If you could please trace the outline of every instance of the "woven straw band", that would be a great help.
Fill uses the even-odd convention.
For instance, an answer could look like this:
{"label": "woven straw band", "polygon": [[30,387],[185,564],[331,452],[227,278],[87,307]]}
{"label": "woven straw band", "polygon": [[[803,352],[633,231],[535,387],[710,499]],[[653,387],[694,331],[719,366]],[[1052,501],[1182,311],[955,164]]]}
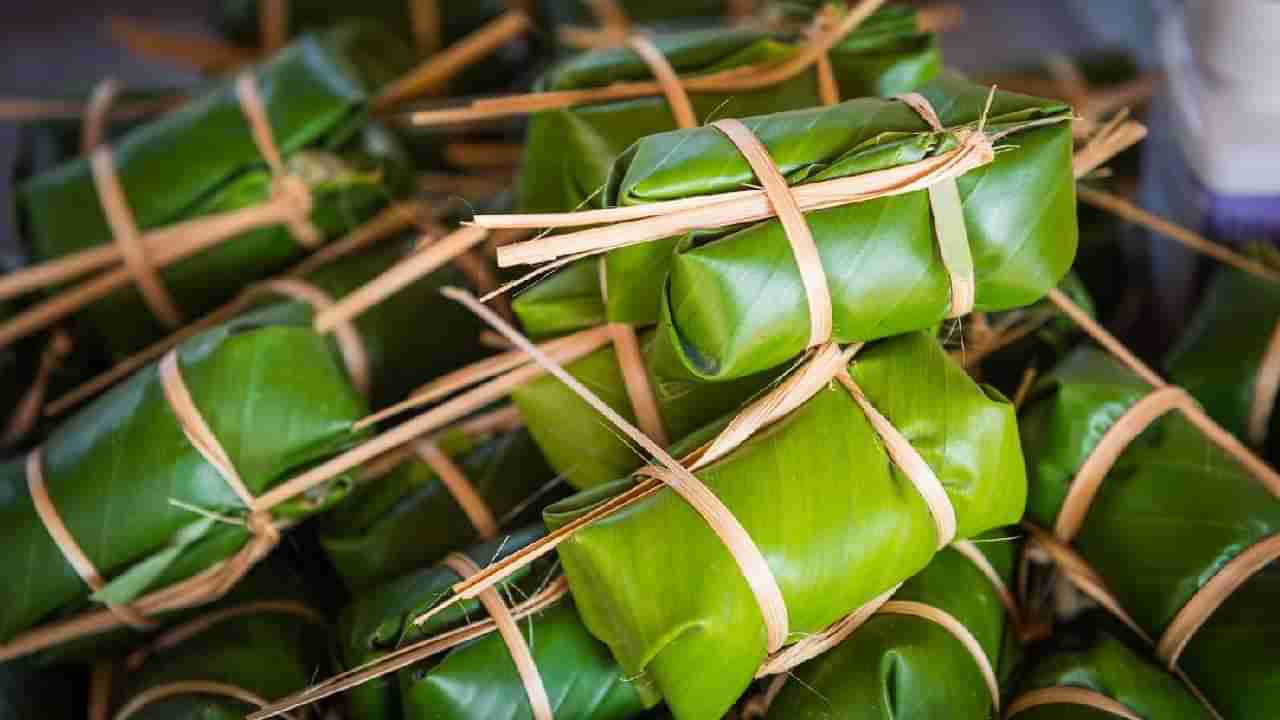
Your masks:
{"label": "woven straw band", "polygon": [[1006,717],[1013,717],[1024,711],[1037,707],[1049,705],[1072,705],[1089,707],[1128,720],[1146,720],[1115,699],[1086,688],[1067,686],[1056,686],[1035,690],[1021,695],[1010,704]]}
{"label": "woven straw band", "polygon": [[1278,394],[1280,394],[1280,322],[1278,322],[1272,333],[1266,350],[1259,365],[1254,383],[1247,428],[1249,440],[1256,446],[1264,445],[1267,435],[1271,416],[1274,410]]}
{"label": "woven straw band", "polygon": [[414,444],[416,453],[438,477],[445,488],[466,516],[480,539],[487,541],[496,537],[499,530],[498,522],[488,504],[463,471],[433,441],[423,439]]}
{"label": "woven straw band", "polygon": [[[357,390],[367,399],[371,391],[371,373],[368,355],[363,339],[352,320],[344,318],[333,326],[332,334],[348,374]],[[316,315],[334,306],[335,302],[331,296],[317,286],[297,278],[284,277],[271,280],[254,287],[251,294],[255,295],[264,292],[271,292],[310,305]]]}
{"label": "woven straw band", "polygon": [[[763,144],[745,124],[735,119],[723,119],[711,124],[731,141],[747,161],[759,181],[768,200],[782,226],[801,276],[809,310],[810,324],[808,347],[815,347],[831,339],[833,326],[831,293],[814,239],[794,194]],[[954,178],[945,178],[928,186],[929,200],[942,261],[950,279],[951,293],[948,317],[959,317],[973,310],[975,295],[974,267],[958,189]],[[898,98],[922,116],[935,132],[946,132],[925,96],[913,93]]]}
{"label": "woven straw band", "polygon": [[[554,720],[554,714],[541,677],[527,642],[520,630],[510,610],[496,589],[491,588],[477,597],[489,614],[508,649],[525,690],[535,720]],[[469,557],[456,553],[450,553],[442,563],[465,580],[481,570]]]}
{"label": "woven straw band", "polygon": [[[90,165],[95,189],[114,242],[129,274],[151,312],[164,325],[172,329],[183,325],[183,316],[176,302],[163,283],[147,242],[148,236],[139,230],[116,171],[110,146],[100,145],[90,154]],[[266,109],[253,76],[245,74],[236,80],[236,94],[259,151],[275,176],[272,184],[270,204],[286,210],[285,223],[299,244],[307,248],[318,247],[323,237],[308,219],[312,204],[310,190],[302,179],[287,174],[278,148],[272,135]],[[104,95],[111,91],[108,86],[100,93]],[[224,213],[228,219],[238,212]],[[268,217],[267,221],[274,224],[275,218]]]}

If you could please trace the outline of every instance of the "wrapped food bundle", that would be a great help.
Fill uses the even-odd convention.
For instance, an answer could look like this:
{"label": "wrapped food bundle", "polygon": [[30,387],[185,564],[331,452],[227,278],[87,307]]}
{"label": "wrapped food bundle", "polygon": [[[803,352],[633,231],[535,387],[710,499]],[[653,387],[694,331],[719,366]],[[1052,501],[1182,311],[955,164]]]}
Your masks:
{"label": "wrapped food bundle", "polygon": [[351,479],[341,474],[300,497],[283,486],[291,477],[355,444],[363,436],[351,428],[368,411],[323,338],[309,329],[285,326],[218,328],[194,338],[85,407],[55,430],[41,447],[0,467],[0,546],[22,549],[23,560],[0,590],[0,657],[20,656],[125,627],[148,630],[167,612],[213,601],[228,590],[279,541],[283,528],[324,510],[344,495]]}
{"label": "wrapped food bundle", "polygon": [[[354,716],[370,720],[389,718],[448,720],[488,720],[494,718],[550,720],[620,720],[642,713],[642,699],[604,646],[587,632],[564,590],[564,581],[552,578],[552,562],[537,562],[511,577],[487,598],[462,604],[421,622],[417,621],[448,587],[480,566],[512,554],[543,534],[536,526],[450,556],[442,566],[424,569],[366,592],[342,615],[342,661],[354,668],[425,640],[429,646],[419,662],[355,688],[349,695]],[[504,613],[520,623],[505,628],[481,619],[486,613],[495,620],[493,603],[503,604],[503,597],[513,605]]]}
{"label": "wrapped food bundle", "polygon": [[849,354],[826,348],[774,390],[727,422],[713,425],[684,439],[686,449],[720,435],[686,459],[677,494],[653,477],[669,477],[669,466],[644,468],[634,477],[595,487],[546,510],[549,528],[567,527],[627,499],[626,508],[574,529],[558,549],[586,627],[607,643],[638,690],[651,700],[664,699],[680,720],[716,719],[733,704],[768,658],[793,641],[819,632],[924,568],[940,546],[1014,521],[1022,514],[1025,477],[1012,407],[1001,397],[974,384],[930,336],[914,333],[887,340],[862,351],[844,372]]}
{"label": "wrapped food bundle", "polygon": [[1055,636],[1023,672],[1019,691],[1011,702],[1006,717],[1022,720],[1092,720],[1096,718],[1158,718],[1172,720],[1206,720],[1213,717],[1182,681],[1159,666],[1137,638],[1116,620],[1097,613],[1091,613],[1056,632]]}
{"label": "wrapped food bundle", "polygon": [[[729,90],[639,98],[536,112],[530,122],[518,206],[525,212],[568,211],[602,204],[614,159],[647,135],[693,126],[720,117],[744,117],[830,104],[844,98],[908,92],[935,76],[940,62],[934,37],[918,30],[914,11],[892,7],[872,15],[823,55],[833,83],[820,84],[817,66],[760,89],[743,92]],[[522,293],[512,304],[528,332],[536,336],[568,331],[607,320],[646,324],[656,321],[660,284],[643,280],[651,270],[666,272],[663,258],[671,253],[673,240],[610,252],[598,270],[595,260],[584,260]],[[551,68],[535,88],[547,92],[577,91],[661,73],[654,62],[664,62],[681,77],[785,61],[803,48],[802,40],[783,38],[760,29],[736,28],[661,34],[647,40],[661,60],[650,58],[629,47],[585,53]]]}
{"label": "wrapped food bundle", "polygon": [[1261,452],[1274,463],[1280,458],[1280,424],[1272,421],[1280,381],[1280,284],[1275,279],[1257,276],[1235,268],[1223,268],[1214,275],[1186,332],[1170,352],[1165,364],[1172,379],[1191,393],[1217,421]]}
{"label": "wrapped food bundle", "polygon": [[1095,595],[1155,646],[1162,663],[1182,669],[1225,719],[1267,716],[1277,700],[1266,681],[1277,669],[1273,649],[1280,626],[1269,614],[1280,587],[1275,558],[1279,556],[1280,476],[1248,456],[1225,431],[1209,429],[1185,390],[1165,385],[1153,389],[1149,381],[1103,352],[1086,347],[1073,351],[1042,382],[1023,412],[1021,424],[1030,477],[1028,518],[1042,528],[1053,528],[1052,543],[1072,546],[1092,569],[1086,578]]}
{"label": "wrapped food bundle", "polygon": [[275,556],[225,600],[155,636],[119,660],[101,663],[95,670],[94,706],[90,706],[90,720],[232,720],[306,685],[316,674],[328,672],[332,663],[329,642],[331,627],[327,618],[307,603],[305,585]]}
{"label": "wrapped food bundle", "polygon": [[364,26],[345,26],[320,36],[306,36],[264,64],[97,149],[89,155],[32,177],[20,187],[19,198],[25,237],[35,259],[71,261],[115,249],[107,261],[125,264],[75,288],[76,305],[67,306],[62,295],[38,308],[45,323],[75,311],[78,327],[117,356],[138,350],[184,320],[215,308],[247,283],[271,275],[299,256],[371,215],[395,193],[406,167],[393,138],[366,120],[370,94],[405,68],[404,50],[385,34]]}
{"label": "wrapped food bundle", "polygon": [[[630,356],[613,343],[565,366],[569,373],[592,388],[607,403],[630,420],[641,414],[634,406],[638,402],[653,406],[652,415],[640,428],[664,440],[663,445],[683,437],[736,408],[764,387],[773,376],[767,372],[727,383],[705,383],[659,379],[652,370],[654,333],[646,333],[637,338],[638,353]],[[641,465],[642,459],[628,443],[600,422],[597,412],[555,378],[542,376],[512,391],[512,398],[551,467],[572,486],[583,490],[627,475]],[[640,387],[629,385],[623,363],[636,363],[645,380]],[[637,401],[632,394],[651,396]]]}
{"label": "wrapped food bundle", "polygon": [[836,646],[771,682],[766,718],[792,720],[815,720],[819,718],[926,720],[946,718],[983,720],[998,716],[1006,680],[1015,668],[1017,657],[1016,611],[1009,588],[1016,554],[1016,544],[993,537],[979,543],[963,543],[939,552],[923,571],[905,582],[887,603],[868,606],[867,612],[875,611]]}
{"label": "wrapped food bundle", "polygon": [[365,467],[350,499],[320,520],[320,543],[350,590],[354,593],[439,561],[448,552],[481,540],[494,540],[502,527],[525,513],[526,505],[533,501],[556,476],[543,459],[528,431],[520,427],[519,416],[510,408],[475,417]]}
{"label": "wrapped food bundle", "polygon": [[[631,282],[651,294],[655,278],[667,276],[651,316],[659,321],[660,374],[723,381],[782,364],[815,343],[863,341],[928,327],[951,315],[1008,309],[1033,303],[1062,278],[1075,255],[1076,229],[1069,109],[1061,103],[997,92],[943,76],[904,101],[872,98],[649,136],[632,146],[614,165],[602,212],[563,217],[530,215],[529,224],[599,223],[626,217],[601,227],[499,248],[500,264],[542,261],[649,241],[672,242],[674,250],[656,267],[632,274]],[[781,210],[788,220],[768,219],[786,194],[797,211]],[[497,228],[525,222],[487,215],[476,220]],[[770,191],[745,191],[764,172]],[[609,285],[609,296],[628,291]]]}

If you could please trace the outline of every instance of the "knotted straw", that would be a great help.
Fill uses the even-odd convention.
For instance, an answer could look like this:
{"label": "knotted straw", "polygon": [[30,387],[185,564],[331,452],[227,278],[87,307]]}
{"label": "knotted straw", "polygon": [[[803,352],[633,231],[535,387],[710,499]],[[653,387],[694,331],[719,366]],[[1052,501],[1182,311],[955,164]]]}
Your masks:
{"label": "knotted straw", "polygon": [[[477,597],[493,621],[515,665],[531,707],[534,720],[554,720],[554,714],[543,682],[528,644],[513,615],[496,588],[490,588]],[[450,553],[442,563],[455,572],[464,580],[479,572],[480,568],[468,557],[459,553]]]}
{"label": "knotted straw", "polygon": [[[243,524],[251,536],[250,541],[235,555],[190,578],[151,592],[125,605],[108,604],[104,611],[92,611],[35,628],[0,646],[0,661],[16,658],[70,640],[127,625],[140,629],[151,627],[150,617],[163,612],[204,604],[223,596],[280,541],[280,528],[272,520],[270,509],[280,501],[270,502],[253,496],[238,474],[229,456],[214,435],[195,404],[181,374],[176,353],[172,351],[159,364],[159,376],[163,393],[188,442],[214,468],[248,510],[244,521],[218,516],[219,520]],[[26,472],[33,505],[47,532],[66,560],[94,592],[100,592],[106,585],[93,563],[81,549],[61,518],[46,488],[40,448],[28,455]]]}
{"label": "knotted straw", "polygon": [[[308,219],[313,200],[305,181],[287,173],[270,127],[267,111],[252,75],[240,75],[234,87],[257,148],[273,173],[270,199],[258,205],[197,218],[142,232],[137,225],[116,172],[110,146],[100,145],[90,154],[89,161],[94,185],[114,242],[109,246],[96,248],[10,274],[1,285],[0,297],[12,297],[54,283],[67,281],[101,269],[100,275],[31,308],[0,325],[0,346],[7,345],[64,317],[126,285],[135,283],[149,309],[161,323],[172,328],[181,325],[181,312],[159,277],[159,269],[250,230],[284,223],[301,246],[314,249],[324,239]],[[123,263],[123,268],[109,269],[116,263]]]}

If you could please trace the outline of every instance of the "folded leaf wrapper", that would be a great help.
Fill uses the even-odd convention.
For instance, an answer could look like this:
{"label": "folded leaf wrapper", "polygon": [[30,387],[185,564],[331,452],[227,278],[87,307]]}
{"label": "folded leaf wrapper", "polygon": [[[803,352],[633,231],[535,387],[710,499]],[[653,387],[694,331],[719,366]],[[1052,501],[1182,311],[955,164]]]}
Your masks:
{"label": "folded leaf wrapper", "polygon": [[[349,695],[355,716],[371,720],[390,718],[446,720],[518,720],[532,717],[529,701],[506,644],[497,633],[490,633],[389,676],[384,676],[352,690]],[[606,648],[587,632],[568,597],[518,623],[525,636],[557,720],[619,720],[637,715],[644,709],[640,698]],[[464,602],[416,627],[410,621],[430,608],[460,577],[444,566],[422,570],[367,592],[344,613],[342,624],[343,659],[348,666],[358,665],[405,645],[484,617],[485,610],[475,601]],[[524,569],[498,587],[500,594],[511,602],[524,599],[547,585],[551,564],[542,561]],[[511,554],[539,537],[543,532],[535,526],[495,542],[473,547],[464,554],[481,566]]]}
{"label": "folded leaf wrapper", "polygon": [[1171,352],[1165,363],[1171,379],[1191,392],[1213,418],[1242,439],[1257,447],[1273,463],[1280,459],[1280,422],[1274,422],[1275,394],[1263,377],[1273,373],[1280,359],[1274,349],[1276,328],[1280,325],[1280,283],[1231,268],[1223,268],[1214,275],[1186,332]]}
{"label": "folded leaf wrapper", "polygon": [[237,720],[260,707],[259,701],[269,701],[305,687],[315,675],[330,672],[333,659],[329,644],[332,628],[328,620],[307,604],[297,576],[286,576],[283,564],[273,556],[228,597],[122,658],[100,682],[105,682],[107,703],[114,718],[133,720]]}
{"label": "folded leaf wrapper", "polygon": [[[643,137],[678,128],[667,98],[659,96],[538,112],[531,118],[518,204],[523,212],[556,212],[601,206],[613,161]],[[608,293],[602,293],[596,259],[583,261],[552,279],[527,289],[512,304],[529,333],[538,336],[574,330],[596,323],[601,319],[649,325],[658,319],[660,282],[675,241],[666,240],[607,253],[603,272]],[[828,53],[840,98],[909,92],[935,76],[941,63],[934,36],[918,31],[914,10],[891,8],[876,12]],[[680,76],[705,74],[742,66],[783,62],[797,53],[803,41],[755,29],[710,29],[652,36],[653,44]],[[758,91],[735,93],[693,93],[689,97],[698,124],[718,118],[752,116],[822,105],[814,68],[788,80]],[[630,47],[589,52],[553,67],[537,86],[538,90],[558,91],[597,87],[616,81],[648,79],[652,71]]]}
{"label": "folded leaf wrapper", "polygon": [[[156,366],[150,366],[88,405],[57,429],[38,451],[50,502],[70,534],[107,584],[94,595],[65,557],[33,505],[26,460],[19,458],[0,467],[0,545],[16,553],[9,582],[0,587],[0,649],[29,629],[95,609],[96,601],[123,604],[197,574],[242,551],[254,536],[246,525],[244,504],[223,476],[193,445],[180,426]],[[196,408],[250,494],[257,497],[305,469],[355,444],[361,437],[351,426],[368,411],[335,359],[326,339],[307,329],[294,327],[224,328],[188,340],[176,354],[177,368]],[[276,505],[270,513],[277,524],[286,524],[324,509],[344,495],[350,479],[343,475],[312,492]]]}
{"label": "folded leaf wrapper", "polygon": [[[1211,716],[1182,681],[1160,666],[1132,633],[1109,617],[1091,613],[1060,630],[1024,672],[1012,710],[1023,697],[1030,698],[1035,691],[1064,687],[1086,691],[1114,700],[1138,717],[1168,720],[1208,720]],[[1008,715],[1019,720],[1104,720],[1115,715],[1077,701],[1048,702]]]}
{"label": "folded leaf wrapper", "polygon": [[[972,652],[941,624],[921,617],[880,612],[869,619],[839,645],[795,669],[769,707],[768,719],[811,720],[837,717],[846,720],[931,720],[939,718],[985,720],[997,714],[983,674]],[[973,636],[992,668],[1002,668],[1001,677],[1008,677],[1017,659],[1016,632],[998,590],[975,562],[952,548],[941,551],[923,571],[905,582],[892,601],[922,603],[949,614]],[[1005,583],[1010,581],[1017,546],[1013,542],[992,541],[970,546],[984,555]]]}
{"label": "folded leaf wrapper", "polygon": [[[351,498],[321,520],[321,544],[347,585],[354,593],[439,561],[448,552],[477,542],[480,531],[430,465],[414,451],[385,477],[373,478],[358,485]],[[504,519],[555,477],[527,431],[521,428],[473,434],[460,429],[448,433],[434,443],[468,480],[495,521]]]}
{"label": "folded leaf wrapper", "polygon": [[[549,464],[574,487],[584,489],[615,480],[630,473],[642,464],[642,458],[632,447],[602,422],[594,409],[553,377],[541,377],[513,391],[512,397]],[[653,333],[640,337],[641,352],[662,424],[669,437],[679,439],[738,407],[768,383],[770,376],[764,373],[728,383],[707,383],[661,380],[651,370]],[[572,375],[588,385],[606,402],[625,417],[634,417],[616,350],[610,345],[566,366]]]}
{"label": "folded leaf wrapper", "polygon": [[[1069,108],[1057,102],[997,92],[987,118],[987,133],[1004,133],[993,161],[956,179],[974,267],[977,312],[1003,310],[1034,303],[1062,278],[1074,257],[1077,238]],[[660,367],[664,374],[720,381],[765,369],[789,360],[807,347],[810,323],[801,276],[780,222],[774,219],[709,237],[699,232],[678,239],[660,304],[659,339],[671,358]],[[940,258],[928,193],[922,190],[807,213],[805,218],[812,233],[832,298],[834,341],[863,341],[929,327],[947,317],[951,302],[950,278]],[[932,132],[916,111],[898,100],[866,98],[828,107],[750,118],[743,122],[759,138],[790,185],[861,174],[931,157],[951,146],[953,134]],[[606,194],[607,206],[624,206],[739,190],[758,181],[734,143],[714,127],[652,135],[632,146],[615,165]],[[935,109],[944,128],[971,127],[983,116],[989,90],[946,76],[918,89]]]}
{"label": "folded leaf wrapper", "polygon": [[[367,26],[346,26],[320,36],[306,36],[252,72],[287,173],[303,179],[313,199],[310,221],[323,238],[332,238],[361,222],[389,199],[405,171],[405,162],[393,138],[375,126],[367,126],[366,107],[372,92],[407,67],[406,50],[392,37]],[[142,233],[199,217],[262,205],[271,195],[273,176],[253,137],[233,83],[225,83],[168,114],[128,132],[110,146],[111,160],[127,205]],[[273,274],[298,257],[302,247],[286,225],[274,225],[242,233],[158,271],[164,285],[182,311],[193,318],[215,307],[248,283]],[[52,260],[113,242],[87,158],[80,158],[38,175],[21,186],[19,195],[27,242],[35,258]],[[134,285],[128,285],[85,307],[75,315],[82,329],[116,355],[125,355],[166,334]]]}
{"label": "folded leaf wrapper", "polygon": [[[782,593],[789,616],[789,642],[816,633],[926,567],[939,545],[939,528],[919,490],[890,457],[868,418],[846,388],[834,383],[695,474],[739,522],[763,556]],[[686,501],[665,487],[612,515],[578,530],[558,547],[580,613],[592,633],[608,644],[635,686],[652,699],[664,698],[679,720],[718,719],[747,687],[767,657],[766,627],[757,600],[725,544]],[[956,514],[958,537],[968,537],[1018,519],[1024,506],[1025,478],[1013,409],[1005,399],[974,384],[931,337],[915,332],[863,349],[848,370],[869,401],[906,439],[938,478]],[[632,487],[634,478],[591,489],[547,509],[548,527],[560,527]],[[698,432],[686,444],[704,439]]]}
{"label": "folded leaf wrapper", "polygon": [[[1189,601],[1219,574],[1223,567],[1280,530],[1280,501],[1176,410],[1159,417],[1129,444],[1106,475],[1071,542],[1083,559],[1094,568],[1121,606],[1151,639],[1160,640]],[[1081,348],[1069,355],[1042,383],[1023,413],[1021,424],[1029,471],[1029,518],[1042,527],[1054,528],[1073,478],[1118,419],[1153,390],[1146,382],[1097,349]],[[1280,569],[1273,564],[1245,581],[1191,636],[1177,663],[1225,718],[1265,717],[1273,712],[1280,698],[1273,681],[1278,663],[1273,649],[1280,640],[1280,621],[1274,617],[1274,599],[1280,592]]]}

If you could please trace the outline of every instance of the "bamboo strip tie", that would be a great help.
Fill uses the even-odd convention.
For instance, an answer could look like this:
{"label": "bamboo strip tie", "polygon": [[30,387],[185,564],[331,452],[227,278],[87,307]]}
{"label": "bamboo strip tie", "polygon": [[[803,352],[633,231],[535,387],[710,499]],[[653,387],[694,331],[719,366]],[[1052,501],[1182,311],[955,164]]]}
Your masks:
{"label": "bamboo strip tie", "polygon": [[668,60],[649,38],[634,33],[627,38],[626,43],[647,65],[658,83],[671,109],[678,128],[689,128],[696,127],[698,123],[688,94],[681,82],[680,78]]}
{"label": "bamboo strip tie", "polygon": [[[477,597],[494,622],[501,637],[504,642],[515,665],[523,686],[535,720],[554,720],[554,714],[545,687],[528,643],[519,628],[510,608],[505,603],[496,588],[491,588]],[[476,574],[480,569],[470,558],[459,553],[450,553],[442,563],[455,572],[464,580]]]}
{"label": "bamboo strip tie", "polygon": [[27,390],[20,398],[4,427],[3,433],[0,437],[0,448],[9,449],[16,447],[28,436],[35,427],[39,419],[53,374],[59,369],[74,347],[71,337],[59,327],[52,334],[42,351],[36,374]]}
{"label": "bamboo strip tie", "polygon": [[1261,360],[1254,381],[1247,426],[1248,438],[1256,446],[1261,446],[1265,443],[1280,387],[1280,320],[1275,326]]}
{"label": "bamboo strip tie", "polygon": [[[186,695],[204,695],[229,698],[257,708],[268,706],[268,701],[256,694],[231,684],[211,681],[182,681],[157,686],[137,695],[114,715],[113,720],[126,720],[136,715],[146,707],[169,698]],[[285,715],[289,720],[293,720],[290,716]]]}

